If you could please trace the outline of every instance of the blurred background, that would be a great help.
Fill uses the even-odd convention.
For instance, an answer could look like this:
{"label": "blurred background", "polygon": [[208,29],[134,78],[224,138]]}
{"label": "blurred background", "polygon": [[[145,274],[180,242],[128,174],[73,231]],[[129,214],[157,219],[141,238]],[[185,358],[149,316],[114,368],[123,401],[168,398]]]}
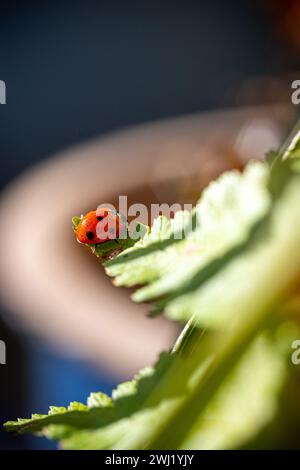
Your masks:
{"label": "blurred background", "polygon": [[[264,151],[278,144],[297,112],[290,99],[292,81],[300,78],[300,3],[296,0],[255,1],[229,0],[225,2],[197,1],[123,1],[18,1],[1,2],[0,55],[0,79],[7,83],[7,104],[0,107],[1,202],[1,296],[0,337],[7,345],[7,365],[1,365],[0,421],[28,416],[32,412],[46,412],[49,404],[65,406],[72,400],[84,401],[90,391],[101,390],[108,393],[120,379],[128,377],[148,361],[153,361],[159,350],[170,346],[178,326],[159,320],[151,322],[143,316],[144,307],[131,306],[126,293],[116,293],[93,258],[73,240],[69,217],[92,208],[106,197],[115,198],[124,190],[132,201],[194,202],[204,184],[226,168],[241,167],[249,158],[262,158]],[[0,432],[0,449],[28,449],[53,448],[53,444],[38,438],[15,438]],[[19,232],[25,228],[24,242]],[[157,124],[144,124],[161,119]]]}

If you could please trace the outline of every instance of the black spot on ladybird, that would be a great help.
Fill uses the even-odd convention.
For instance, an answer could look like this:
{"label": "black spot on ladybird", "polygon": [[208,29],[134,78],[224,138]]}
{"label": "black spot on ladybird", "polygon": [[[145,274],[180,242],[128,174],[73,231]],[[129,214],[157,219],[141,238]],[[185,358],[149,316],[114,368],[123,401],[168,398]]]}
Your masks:
{"label": "black spot on ladybird", "polygon": [[86,234],[87,237],[90,241],[94,239],[94,235],[92,231],[87,231]]}
{"label": "black spot on ladybird", "polygon": [[102,221],[104,217],[102,216],[98,216],[97,219],[98,221]]}

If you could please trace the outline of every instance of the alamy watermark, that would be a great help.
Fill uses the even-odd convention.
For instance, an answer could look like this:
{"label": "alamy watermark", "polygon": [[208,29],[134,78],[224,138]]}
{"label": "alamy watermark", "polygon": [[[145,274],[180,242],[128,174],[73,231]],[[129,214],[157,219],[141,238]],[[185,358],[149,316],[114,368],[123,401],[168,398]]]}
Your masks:
{"label": "alamy watermark", "polygon": [[2,80],[0,80],[0,104],[6,104],[6,83]]}
{"label": "alamy watermark", "polygon": [[6,363],[6,343],[2,340],[0,340],[0,365],[5,365]]}
{"label": "alamy watermark", "polygon": [[291,347],[294,351],[291,355],[291,360],[292,364],[297,365],[299,365],[300,363],[300,339],[298,339],[292,342]]}
{"label": "alamy watermark", "polygon": [[[144,235],[145,226],[151,226],[154,220],[163,215],[168,219],[172,219],[173,229],[164,231],[164,236],[168,236],[180,240],[184,238],[198,223],[196,214],[194,218],[190,216],[193,208],[192,204],[183,204],[175,203],[169,206],[167,203],[153,204],[149,207],[142,203],[135,203],[128,206],[128,200],[126,195],[119,195],[118,208],[110,203],[104,203],[99,205],[96,210],[96,214],[99,221],[96,227],[96,234],[99,239],[116,239],[116,234],[118,239],[126,239],[129,237],[134,240],[139,238]],[[181,212],[180,216],[175,215],[179,212]],[[160,237],[159,230],[156,236]],[[119,217],[115,217],[116,213]],[[119,229],[122,225],[122,230]]]}
{"label": "alamy watermark", "polygon": [[295,90],[292,92],[291,99],[292,103],[295,105],[299,105],[300,103],[300,80],[294,80],[291,85],[292,90]]}

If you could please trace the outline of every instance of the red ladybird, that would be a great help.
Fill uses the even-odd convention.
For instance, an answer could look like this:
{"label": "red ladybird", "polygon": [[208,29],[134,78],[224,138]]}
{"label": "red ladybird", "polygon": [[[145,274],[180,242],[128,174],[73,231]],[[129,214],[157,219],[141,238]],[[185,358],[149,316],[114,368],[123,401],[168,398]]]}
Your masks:
{"label": "red ladybird", "polygon": [[81,220],[76,230],[77,239],[80,243],[89,244],[94,244],[101,243],[118,238],[126,227],[126,222],[122,220],[122,217],[115,211],[109,208],[102,208],[88,212]]}

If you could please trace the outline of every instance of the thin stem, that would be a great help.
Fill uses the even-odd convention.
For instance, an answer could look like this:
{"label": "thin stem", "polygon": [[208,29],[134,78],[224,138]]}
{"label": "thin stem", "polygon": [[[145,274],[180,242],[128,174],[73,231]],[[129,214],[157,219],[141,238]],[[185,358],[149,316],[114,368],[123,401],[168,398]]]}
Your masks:
{"label": "thin stem", "polygon": [[171,354],[175,353],[177,354],[183,351],[195,327],[194,320],[194,316],[192,316],[186,324],[185,326],[178,337],[172,349]]}

